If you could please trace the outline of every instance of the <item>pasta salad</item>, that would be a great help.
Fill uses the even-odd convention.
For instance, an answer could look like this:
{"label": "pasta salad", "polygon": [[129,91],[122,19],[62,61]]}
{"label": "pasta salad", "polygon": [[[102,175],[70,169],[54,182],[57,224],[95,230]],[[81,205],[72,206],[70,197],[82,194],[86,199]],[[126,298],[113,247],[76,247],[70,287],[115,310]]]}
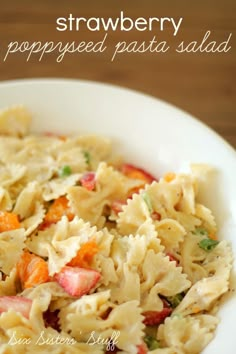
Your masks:
{"label": "pasta salad", "polygon": [[0,354],[50,353],[55,354],[85,353],[94,354],[111,353],[134,354],[196,354],[201,352],[212,339],[219,320],[216,313],[222,295],[229,291],[229,279],[232,266],[232,252],[229,242],[217,239],[217,226],[211,210],[197,199],[202,183],[208,183],[211,167],[201,164],[192,165],[190,173],[170,173],[156,177],[141,168],[122,161],[113,155],[110,141],[103,137],[91,135],[59,136],[51,133],[37,134],[30,133],[31,114],[23,107],[17,106],[2,111],[0,115]]}

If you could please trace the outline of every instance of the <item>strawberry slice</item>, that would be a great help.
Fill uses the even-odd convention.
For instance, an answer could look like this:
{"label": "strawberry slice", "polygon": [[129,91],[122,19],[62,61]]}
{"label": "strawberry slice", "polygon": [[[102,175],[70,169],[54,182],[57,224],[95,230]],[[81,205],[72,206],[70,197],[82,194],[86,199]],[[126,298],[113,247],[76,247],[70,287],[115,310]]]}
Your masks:
{"label": "strawberry slice", "polygon": [[148,353],[148,349],[145,343],[143,343],[137,346],[137,348],[138,352],[137,350],[137,354],[146,354]]}
{"label": "strawberry slice", "polygon": [[72,296],[80,297],[89,292],[97,283],[101,279],[101,275],[98,271],[90,269],[86,269],[77,267],[64,266],[60,272],[55,275],[55,279],[59,284],[66,292]]}
{"label": "strawberry slice", "polygon": [[32,304],[32,300],[24,297],[16,296],[0,296],[0,314],[4,312],[6,312],[11,309],[16,312],[17,312],[21,313],[24,317],[29,318],[29,314],[31,309]]}
{"label": "strawberry slice", "polygon": [[63,141],[64,141],[68,138],[67,137],[63,135],[59,135],[55,133],[51,132],[46,132],[48,131],[44,132],[44,135],[48,137],[57,138]]}
{"label": "strawberry slice", "polygon": [[156,178],[144,170],[140,168],[130,164],[123,164],[121,167],[121,172],[126,176],[130,178],[137,179],[144,181],[144,183],[152,183],[152,182],[157,180]]}
{"label": "strawberry slice", "polygon": [[177,266],[179,264],[179,262],[175,257],[175,256],[170,253],[165,254],[168,256],[170,261],[175,261]]}
{"label": "strawberry slice", "polygon": [[81,178],[80,181],[82,186],[86,188],[87,190],[91,191],[95,189],[96,182],[95,179],[95,173],[91,172],[87,172],[89,173],[85,173]]}
{"label": "strawberry slice", "polygon": [[155,211],[153,212],[152,212],[151,216],[154,221],[160,221],[161,219],[161,214]]}
{"label": "strawberry slice", "polygon": [[159,325],[160,324],[164,322],[165,318],[169,316],[171,314],[172,310],[170,307],[164,307],[162,311],[147,311],[141,314],[146,317],[144,318],[143,323],[147,326]]}
{"label": "strawberry slice", "polygon": [[123,206],[127,204],[127,202],[126,201],[118,200],[114,200],[111,205],[112,212],[113,210],[115,214],[117,214],[123,210]]}

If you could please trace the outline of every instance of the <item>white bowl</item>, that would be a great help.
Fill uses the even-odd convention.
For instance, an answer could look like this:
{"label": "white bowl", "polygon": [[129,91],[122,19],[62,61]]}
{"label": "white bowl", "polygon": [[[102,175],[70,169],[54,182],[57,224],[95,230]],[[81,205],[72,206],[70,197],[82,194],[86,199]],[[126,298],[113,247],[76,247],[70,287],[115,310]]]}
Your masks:
{"label": "white bowl", "polygon": [[[234,254],[236,254],[236,155],[234,149],[213,131],[189,115],[178,109],[157,99],[130,90],[103,84],[74,80],[42,79],[44,80],[23,80],[0,83],[0,108],[14,104],[25,104],[32,112],[34,116],[33,129],[39,131],[52,131],[60,133],[70,133],[75,131],[95,133],[110,137],[115,141],[115,146],[127,160],[144,168],[158,176],[167,171],[174,171],[191,162],[201,162],[208,163],[219,170],[217,183],[210,185],[204,200],[216,215],[216,219],[220,228],[220,237],[230,240],[232,243]],[[216,338],[206,347],[204,354],[235,354],[235,340],[234,335],[236,307],[236,298],[231,297],[221,308],[219,313],[221,321],[217,329]]]}

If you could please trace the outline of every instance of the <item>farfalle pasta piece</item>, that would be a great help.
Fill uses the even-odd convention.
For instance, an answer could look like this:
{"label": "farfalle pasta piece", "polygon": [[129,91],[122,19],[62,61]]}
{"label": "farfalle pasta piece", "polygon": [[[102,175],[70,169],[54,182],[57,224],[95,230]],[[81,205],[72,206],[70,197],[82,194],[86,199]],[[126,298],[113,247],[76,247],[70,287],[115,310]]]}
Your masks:
{"label": "farfalle pasta piece", "polygon": [[[154,212],[158,212],[160,216],[160,220],[167,218],[175,220],[187,231],[191,231],[201,224],[201,220],[191,213],[196,211],[193,207],[194,199],[194,195],[195,185],[191,185],[190,181],[184,176],[179,179],[174,179],[172,183],[167,182],[162,178],[159,183],[154,182],[150,185],[146,186],[145,192],[148,194]],[[188,181],[187,185],[188,189],[184,184],[186,178]],[[184,200],[183,198],[183,189],[185,194]],[[183,211],[187,209],[187,212]],[[188,192],[189,188],[191,190]]]}
{"label": "farfalle pasta piece", "polygon": [[171,183],[178,185],[181,187],[181,194],[180,199],[176,207],[178,210],[183,212],[187,214],[195,214],[195,208],[196,184],[196,180],[192,175],[182,174],[178,174],[173,180]]}
{"label": "farfalle pasta piece", "polygon": [[142,277],[144,279],[141,285],[141,289],[142,293],[148,292],[153,286],[157,287],[159,294],[166,296],[172,296],[176,294],[180,293],[187,289],[191,286],[191,282],[187,278],[186,274],[183,273],[181,267],[177,267],[175,262],[169,260],[169,258],[162,253],[156,253],[151,249],[147,251],[146,256],[141,267]]}
{"label": "farfalle pasta piece", "polygon": [[118,278],[116,273],[113,259],[110,257],[108,258],[101,254],[99,254],[94,258],[96,258],[92,265],[94,269],[98,270],[102,275],[102,279],[100,281],[100,287],[103,288],[103,284],[106,288],[110,287],[111,283],[116,283],[118,282]]}
{"label": "farfalle pasta piece", "polygon": [[146,253],[148,241],[145,239],[145,236],[141,236],[137,235],[136,237],[132,236],[129,236],[129,237],[125,239],[128,240],[129,244],[129,248],[127,251],[127,263],[131,266],[136,266],[138,267],[143,261]]}
{"label": "farfalle pasta piece", "polygon": [[42,222],[44,218],[45,214],[45,210],[43,205],[41,203],[37,202],[35,203],[34,212],[32,216],[30,216],[21,222],[21,226],[25,229],[25,235],[28,236],[36,230]]}
{"label": "farfalle pasta piece", "polygon": [[[106,200],[104,198],[104,194],[88,190],[84,188],[79,186],[68,188],[68,192],[67,196],[72,210],[74,214],[86,221],[90,221],[92,225],[98,224],[103,212],[103,210],[106,204]],[[105,222],[105,218],[104,218],[101,226],[104,226]]]}
{"label": "farfalle pasta piece", "polygon": [[178,307],[174,311],[174,313],[179,313],[185,315],[193,314],[194,313],[212,309],[214,304],[215,304],[217,299],[222,295],[227,292],[228,288],[228,281],[227,281],[219,276],[212,276],[214,277],[204,278],[195,283],[191,288]]}
{"label": "farfalle pasta piece", "polygon": [[159,213],[162,219],[172,215],[172,214],[176,212],[175,210],[175,206],[177,205],[181,198],[181,186],[182,185],[178,184],[169,183],[164,180],[160,180],[160,183],[154,182],[150,185],[146,185],[145,191],[148,195],[150,199],[151,204],[153,208],[153,210]]}
{"label": "farfalle pasta piece", "polygon": [[[109,287],[111,290],[111,300],[120,304],[125,303],[128,301],[137,300],[140,304],[140,279],[139,275],[136,270],[131,268],[127,263],[124,263],[121,271],[119,275],[118,281],[119,282],[114,285],[110,283]],[[129,285],[132,284],[132,287]]]}
{"label": "farfalle pasta piece", "polygon": [[[232,255],[231,251],[226,242],[222,241],[212,252],[216,253],[211,254],[207,260],[207,256],[203,264],[203,269],[205,264],[207,274],[208,272],[208,277],[204,277],[199,280],[191,287],[187,293],[184,298],[174,311],[174,313],[185,315],[211,310],[221,296],[228,291],[229,286],[229,282],[230,272],[232,261]],[[214,265],[219,258],[219,262],[218,266],[214,269]],[[212,275],[212,268],[216,272]]]}
{"label": "farfalle pasta piece", "polygon": [[31,115],[27,109],[23,106],[14,106],[9,108],[8,108],[0,112],[0,134],[2,134],[21,137],[25,135],[29,132],[29,128],[31,123]]}
{"label": "farfalle pasta piece", "polygon": [[3,211],[7,211],[12,210],[13,202],[9,193],[8,190],[2,187],[0,187],[0,210]]}
{"label": "farfalle pasta piece", "polygon": [[224,274],[226,268],[228,268],[232,263],[232,255],[229,244],[225,241],[221,241],[211,252],[207,252],[201,248],[199,246],[200,241],[204,239],[205,236],[201,236],[189,233],[186,238],[181,248],[181,264],[185,273],[186,273],[193,284],[199,280],[213,275],[218,273],[221,269]]}
{"label": "farfalle pasta piece", "polygon": [[[160,241],[158,237],[158,233],[157,232],[154,224],[152,219],[149,216],[144,222],[140,224],[136,232],[135,231],[135,235],[145,235],[145,236],[150,242],[157,238],[158,238],[158,242],[160,245]],[[160,250],[162,250],[165,248],[162,246],[161,245]]]}
{"label": "farfalle pasta piece", "polygon": [[178,222],[175,220],[168,218],[165,219],[160,221],[156,221],[155,224],[158,236],[160,238],[162,245],[164,245],[165,249],[167,252],[172,250],[175,249],[179,248],[180,243],[182,243],[184,239],[186,232],[182,225]]}
{"label": "farfalle pasta piece", "polygon": [[[22,292],[22,296],[24,296],[30,299],[36,303],[37,305],[35,308],[37,307],[39,312],[41,312],[41,313],[45,311],[50,307],[51,310],[54,311],[58,308],[58,304],[62,305],[62,302],[64,306],[65,305],[71,302],[72,300],[71,296],[56,282],[51,281],[51,282],[44,283],[40,284],[36,287],[34,287],[26,289]],[[33,313],[31,317],[35,317]],[[33,320],[37,320],[37,318]]]}
{"label": "farfalle pasta piece", "polygon": [[[80,146],[76,146],[73,144],[70,148],[61,150],[59,149],[57,153],[56,160],[58,166],[62,166],[66,165],[70,167],[74,174],[75,173],[80,173],[87,170],[88,166],[85,159],[83,150],[82,150]],[[67,143],[66,141],[64,145],[68,144]]]}
{"label": "farfalle pasta piece", "polygon": [[[137,185],[137,182],[131,180],[124,176],[119,172],[110,167],[105,163],[101,162],[98,167],[95,178],[96,184],[96,190],[92,191],[80,186],[76,186],[69,188],[67,196],[69,200],[71,208],[74,214],[86,221],[90,221],[92,225],[100,225],[100,229],[103,225],[99,224],[99,220],[102,216],[105,205],[110,205],[112,201],[118,199],[123,198],[127,198],[128,191]],[[103,224],[105,223],[105,219],[103,216]]]}
{"label": "farfalle pasta piece", "polygon": [[198,315],[194,317],[189,316],[185,317],[179,317],[175,316],[167,318],[165,321],[165,323],[159,326],[158,331],[157,337],[160,341],[162,347],[169,347],[175,349],[177,353],[196,354],[200,353],[203,349],[210,341],[214,335],[214,331],[219,321],[215,316],[207,315]]}
{"label": "farfalle pasta piece", "polygon": [[195,283],[202,278],[207,276],[207,274],[206,270],[202,267],[202,263],[204,259],[206,256],[206,251],[205,251],[199,247],[199,243],[201,239],[198,236],[191,233],[188,233],[186,237],[184,242],[181,247],[181,256],[180,260],[184,271],[188,276],[192,283]]}
{"label": "farfalle pasta piece", "polygon": [[179,222],[184,228],[186,232],[191,232],[201,225],[201,220],[194,215],[187,214],[183,213],[185,212],[175,211],[170,217]]}
{"label": "farfalle pasta piece", "polygon": [[[27,160],[26,166],[27,168],[25,180],[25,183],[28,183],[30,181],[36,181],[42,184],[46,182],[52,178],[55,172],[56,168],[54,160],[50,155],[46,155],[42,152],[36,156],[31,157],[31,156],[26,157],[26,162]],[[30,155],[30,151],[29,149],[29,153]]]}
{"label": "farfalle pasta piece", "polygon": [[[20,228],[22,229],[10,230],[12,231],[7,231],[0,233],[0,270],[4,272],[7,275],[9,275],[11,271],[20,257],[21,253],[25,246],[25,242],[26,238],[25,234],[24,229]],[[13,256],[8,256],[10,255],[15,255]]]}
{"label": "farfalle pasta piece", "polygon": [[103,161],[107,161],[111,158],[112,154],[111,146],[111,142],[108,138],[99,137],[95,135],[83,135],[76,138],[75,137],[76,144],[78,144],[82,150],[84,154],[85,161],[90,169],[92,170],[96,170],[99,164],[99,162]]}
{"label": "farfalle pasta piece", "polygon": [[43,151],[44,151],[46,155],[51,155],[54,159],[57,153],[64,145],[65,140],[55,134],[54,134],[46,132],[45,133],[33,134],[26,135],[23,139],[24,146],[29,150],[27,151],[32,150],[36,155]]}
{"label": "farfalle pasta piece", "polygon": [[117,274],[119,275],[123,270],[123,265],[126,261],[131,267],[138,267],[143,261],[145,257],[148,246],[151,245],[151,248],[156,250],[157,253],[162,250],[159,240],[155,237],[149,239],[143,235],[142,236],[138,235],[130,235],[128,236],[116,238],[112,244],[111,251],[111,258],[113,259]]}
{"label": "farfalle pasta piece", "polygon": [[5,164],[12,163],[16,163],[15,158],[20,151],[24,148],[24,143],[23,139],[17,138],[18,137],[6,136],[0,135],[0,161]]}
{"label": "farfalle pasta piece", "polygon": [[1,272],[0,275],[0,296],[11,296],[16,295],[17,290],[16,288],[17,278],[17,274],[16,267],[14,267],[10,272],[10,274],[3,279],[2,274]]}
{"label": "farfalle pasta piece", "polygon": [[201,204],[197,203],[195,209],[195,215],[200,219],[202,223],[202,227],[207,229],[209,232],[210,233],[214,235],[217,231],[216,222],[211,210],[205,206]]}
{"label": "farfalle pasta piece", "polygon": [[146,291],[142,292],[141,297],[140,304],[143,311],[143,312],[148,311],[162,311],[163,307],[163,302],[159,296],[159,289],[158,284],[157,284],[150,288],[150,291]]}
{"label": "farfalle pasta piece", "polygon": [[22,179],[26,172],[26,167],[22,165],[16,164],[11,164],[11,163],[4,166],[0,166],[0,182],[1,186],[7,188],[11,187],[17,182]]}
{"label": "farfalle pasta piece", "polygon": [[41,194],[42,192],[41,187],[38,182],[30,182],[21,192],[16,200],[16,202],[13,211],[15,214],[19,215],[20,219],[25,219],[33,215],[35,210],[35,206],[37,202],[37,201],[41,201]]}
{"label": "farfalle pasta piece", "polygon": [[221,241],[220,241],[218,245],[211,252],[206,254],[204,261],[202,265],[207,272],[208,276],[211,275],[215,274],[216,275],[220,275],[228,277],[229,275],[231,266],[233,262],[233,259],[232,250],[229,243],[225,240]]}
{"label": "farfalle pasta piece", "polygon": [[136,234],[140,225],[144,223],[150,216],[150,212],[149,212],[147,204],[143,198],[140,194],[135,194],[132,199],[131,199],[127,201],[127,205],[123,207],[123,211],[120,212],[118,218],[117,222],[117,226],[119,233],[123,235]]}

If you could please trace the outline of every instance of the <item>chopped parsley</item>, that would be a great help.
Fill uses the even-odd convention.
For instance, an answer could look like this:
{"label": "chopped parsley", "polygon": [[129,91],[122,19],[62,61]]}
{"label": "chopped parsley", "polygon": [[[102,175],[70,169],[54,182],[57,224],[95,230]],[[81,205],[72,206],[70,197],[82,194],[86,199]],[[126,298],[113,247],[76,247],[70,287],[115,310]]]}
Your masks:
{"label": "chopped parsley", "polygon": [[142,197],[147,206],[150,213],[151,214],[153,213],[153,209],[150,197],[149,196],[147,193],[144,193],[143,192]]}
{"label": "chopped parsley", "polygon": [[208,231],[204,228],[198,227],[200,228],[196,228],[193,233],[198,236],[208,236]]}
{"label": "chopped parsley", "polygon": [[198,243],[199,247],[208,252],[212,250],[218,245],[219,241],[208,238],[206,238],[202,240]]}
{"label": "chopped parsley", "polygon": [[68,176],[71,175],[72,171],[70,166],[69,165],[65,165],[61,167],[58,173],[59,175],[59,177],[63,178]]}
{"label": "chopped parsley", "polygon": [[181,294],[177,294],[173,296],[170,296],[166,298],[169,303],[171,306],[171,307],[175,308],[179,305],[183,298],[183,295]]}
{"label": "chopped parsley", "polygon": [[160,348],[160,344],[158,340],[153,337],[149,335],[146,335],[144,338],[144,342],[145,342],[147,346],[150,351]]}
{"label": "chopped parsley", "polygon": [[85,160],[86,164],[89,165],[91,161],[91,155],[89,151],[84,151],[83,153]]}

